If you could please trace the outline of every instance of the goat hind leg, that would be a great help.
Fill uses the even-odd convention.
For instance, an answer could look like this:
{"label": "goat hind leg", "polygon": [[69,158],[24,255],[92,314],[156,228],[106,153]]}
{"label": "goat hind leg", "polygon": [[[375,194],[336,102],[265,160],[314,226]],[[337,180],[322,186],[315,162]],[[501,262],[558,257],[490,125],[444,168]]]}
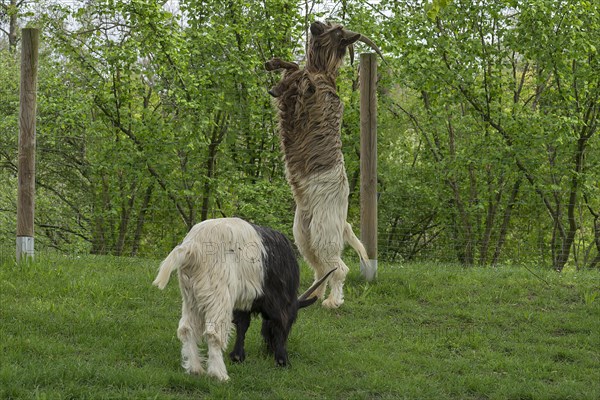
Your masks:
{"label": "goat hind leg", "polygon": [[222,381],[227,381],[229,378],[223,358],[223,353],[227,347],[229,332],[232,325],[231,316],[233,311],[225,297],[221,297],[222,300],[216,302],[222,306],[215,310],[207,310],[205,318],[206,318],[204,336],[208,345],[208,358],[207,375],[214,377]]}
{"label": "goat hind leg", "polygon": [[344,281],[349,269],[341,259],[342,258],[338,258],[337,263],[337,269],[332,275],[329,281],[331,289],[330,295],[327,299],[323,301],[322,306],[326,308],[337,308],[341,306],[344,301],[343,290]]}
{"label": "goat hind leg", "polygon": [[181,352],[182,356],[182,365],[186,372],[192,374],[199,375],[205,372],[202,366],[202,359],[200,356],[198,346],[199,335],[197,319],[184,308],[177,332],[178,337],[182,343],[182,348]]}
{"label": "goat hind leg", "polygon": [[[298,208],[296,211],[293,229],[294,238],[299,251],[305,260],[314,271],[314,282],[316,282],[326,274],[330,269],[327,268],[327,263],[322,263],[321,260],[311,246],[309,233],[310,229],[308,220],[303,218],[303,215]],[[311,297],[323,298],[327,287],[327,282],[325,282],[316,289]]]}
{"label": "goat hind leg", "polygon": [[207,375],[214,377],[222,381],[226,381],[229,379],[223,358],[223,352],[225,348],[217,337],[212,335],[207,336],[208,350],[208,362]]}

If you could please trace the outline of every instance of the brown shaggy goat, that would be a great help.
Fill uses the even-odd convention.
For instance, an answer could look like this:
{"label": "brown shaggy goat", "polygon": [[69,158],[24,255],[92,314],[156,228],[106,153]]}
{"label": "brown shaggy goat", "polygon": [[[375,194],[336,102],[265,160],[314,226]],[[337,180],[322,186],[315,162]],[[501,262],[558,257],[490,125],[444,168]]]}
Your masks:
{"label": "brown shaggy goat", "polygon": [[[343,110],[343,105],[336,91],[336,78],[348,48],[353,55],[353,43],[359,40],[369,45],[381,55],[379,49],[365,36],[348,30],[337,24],[314,22],[310,28],[311,34],[305,66],[302,70],[297,64],[275,59],[266,63],[265,68],[270,71],[280,69],[286,70],[280,82],[269,92],[276,100],[279,111],[279,128],[287,178],[292,190],[296,204],[296,210],[293,231],[296,243],[302,255],[315,271],[315,280],[318,280],[334,267],[338,268],[330,278],[331,293],[322,305],[331,308],[339,307],[343,302],[343,285],[348,269],[340,257],[345,243],[349,243],[358,253],[363,264],[367,265],[368,257],[364,247],[347,222],[347,214],[349,187],[345,169],[340,135]],[[319,298],[323,298],[325,290],[325,284],[315,292]]]}

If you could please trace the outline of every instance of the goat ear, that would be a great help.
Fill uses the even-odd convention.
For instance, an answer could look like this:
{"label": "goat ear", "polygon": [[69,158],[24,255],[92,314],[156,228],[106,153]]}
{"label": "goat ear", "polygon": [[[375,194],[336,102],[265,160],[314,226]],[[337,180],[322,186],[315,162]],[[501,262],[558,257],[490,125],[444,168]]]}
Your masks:
{"label": "goat ear", "polygon": [[322,34],[325,30],[326,29],[326,25],[319,21],[316,21],[312,23],[310,27],[311,34],[314,36],[318,36]]}

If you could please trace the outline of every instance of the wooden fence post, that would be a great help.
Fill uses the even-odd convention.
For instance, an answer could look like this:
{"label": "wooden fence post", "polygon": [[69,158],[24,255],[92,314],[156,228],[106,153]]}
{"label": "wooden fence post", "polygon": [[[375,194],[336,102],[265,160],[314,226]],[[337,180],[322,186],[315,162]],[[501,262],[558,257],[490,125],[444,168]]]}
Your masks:
{"label": "wooden fence post", "polygon": [[376,278],[377,268],[377,147],[377,100],[376,96],[377,74],[377,59],[374,53],[362,53],[360,57],[360,126],[361,143],[360,166],[361,240],[365,246],[369,257],[368,265],[361,264],[361,272],[368,282]]}
{"label": "wooden fence post", "polygon": [[36,138],[36,100],[39,34],[39,29],[25,28],[22,32],[22,43],[20,89],[19,139],[18,150],[18,193],[17,206],[16,257],[18,262],[29,257],[34,258],[34,216],[35,194],[35,160]]}

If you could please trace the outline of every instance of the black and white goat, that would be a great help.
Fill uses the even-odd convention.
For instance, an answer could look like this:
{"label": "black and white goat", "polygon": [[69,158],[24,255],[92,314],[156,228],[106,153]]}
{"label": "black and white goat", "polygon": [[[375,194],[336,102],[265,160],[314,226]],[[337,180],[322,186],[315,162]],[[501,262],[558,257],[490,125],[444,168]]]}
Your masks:
{"label": "black and white goat", "polygon": [[260,313],[263,319],[262,335],[268,347],[274,354],[277,365],[284,366],[288,364],[287,339],[298,310],[313,303],[317,298],[308,298],[316,288],[322,284],[329,274],[309,288],[303,296],[296,298],[300,281],[299,268],[291,243],[283,234],[272,229],[255,225],[238,218],[224,218],[203,221],[192,228],[181,244],[174,248],[161,265],[157,276],[153,283],[161,289],[165,287],[173,270],[178,270],[179,282],[183,302],[182,313],[177,333],[182,343],[182,363],[187,372],[193,374],[204,374],[204,369],[197,345],[203,338],[208,344],[208,365],[207,374],[221,380],[229,379],[223,359],[223,352],[226,348],[233,322],[236,326],[237,336],[234,348],[230,355],[231,361],[240,362],[245,360],[244,339],[253,313]]}

